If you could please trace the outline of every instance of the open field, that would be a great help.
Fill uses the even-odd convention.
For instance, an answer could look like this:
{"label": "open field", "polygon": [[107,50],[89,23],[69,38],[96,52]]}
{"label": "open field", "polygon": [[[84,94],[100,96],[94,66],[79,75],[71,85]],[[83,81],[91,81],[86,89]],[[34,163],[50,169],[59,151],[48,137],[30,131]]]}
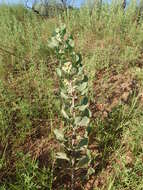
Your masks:
{"label": "open field", "polygon": [[59,86],[56,70],[58,62],[54,54],[49,50],[48,41],[51,37],[55,29],[62,22],[66,24],[68,30],[74,37],[76,51],[81,53],[82,57],[82,62],[89,80],[89,93],[90,109],[92,113],[90,133],[89,136],[89,148],[92,154],[92,159],[91,164],[96,172],[87,179],[84,179],[84,174],[79,171],[76,175],[76,185],[75,190],[143,190],[143,19],[138,20],[136,6],[132,1],[125,11],[113,4],[109,5],[103,5],[101,10],[96,9],[92,11],[92,15],[87,7],[83,7],[78,10],[71,10],[66,13],[49,18],[39,16],[21,6],[11,6],[1,5],[0,8],[0,190],[70,190],[70,174],[65,174],[64,163],[60,169],[59,165],[54,163],[53,154],[59,148],[53,132],[55,128],[60,127],[62,128],[64,124],[60,109],[60,100],[58,92]]}

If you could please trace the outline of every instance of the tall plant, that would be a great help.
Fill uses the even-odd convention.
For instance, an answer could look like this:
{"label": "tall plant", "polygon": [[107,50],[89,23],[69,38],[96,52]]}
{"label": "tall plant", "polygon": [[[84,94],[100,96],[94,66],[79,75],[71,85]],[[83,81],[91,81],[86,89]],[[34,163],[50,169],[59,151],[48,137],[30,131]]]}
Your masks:
{"label": "tall plant", "polygon": [[81,54],[75,52],[74,41],[72,35],[68,35],[66,30],[66,26],[64,24],[59,28],[57,28],[54,34],[49,43],[49,47],[54,49],[54,53],[55,53],[58,61],[57,74],[59,78],[60,93],[61,101],[61,111],[66,125],[61,129],[55,129],[54,131],[56,138],[59,142],[62,148],[61,152],[56,153],[56,158],[59,159],[66,160],[69,164],[71,172],[71,189],[73,190],[75,185],[75,175],[76,171],[82,168],[88,168],[87,173],[94,171],[90,167],[91,157],[90,152],[88,148],[88,128],[90,120],[91,113],[88,107],[89,106],[88,99],[87,94],[88,96],[88,77],[84,73]]}

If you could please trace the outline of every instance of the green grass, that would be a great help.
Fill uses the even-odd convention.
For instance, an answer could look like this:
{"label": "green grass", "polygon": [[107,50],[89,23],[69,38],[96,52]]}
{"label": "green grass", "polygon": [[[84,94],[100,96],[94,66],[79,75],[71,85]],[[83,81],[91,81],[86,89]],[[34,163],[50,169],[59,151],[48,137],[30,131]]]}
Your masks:
{"label": "green grass", "polygon": [[[143,20],[137,25],[136,10],[136,5],[132,2],[125,13],[114,4],[108,5],[103,5],[100,15],[96,8],[90,17],[90,12],[87,7],[83,7],[79,10],[70,10],[67,14],[63,13],[62,17],[48,18],[42,18],[27,10],[22,5],[14,6],[1,5],[0,8],[0,190],[39,190],[66,189],[63,181],[56,181],[58,167],[53,169],[53,152],[57,147],[56,143],[53,137],[53,128],[63,124],[60,112],[60,104],[58,94],[58,83],[55,71],[57,62],[49,50],[47,44],[50,37],[56,26],[60,24],[61,20],[66,23],[69,31],[73,34],[75,39],[76,49],[82,53],[85,70],[89,78],[89,95],[93,117],[91,121],[92,129],[90,135],[90,143],[93,159],[92,163],[95,169],[95,175],[88,180],[94,185],[91,189],[100,190],[143,190],[143,123],[143,116],[142,111],[143,99],[141,98],[143,86],[142,80],[143,52],[143,35],[142,31],[143,27]],[[129,91],[129,96],[127,101],[123,101],[122,94]],[[82,190],[88,184],[84,181],[82,184]],[[103,108],[97,109],[97,105],[103,106]],[[118,103],[112,106],[116,99]],[[116,77],[117,83],[112,78]],[[125,87],[121,88],[123,83]],[[64,168],[62,173],[64,177]],[[90,179],[94,178],[94,182]]]}

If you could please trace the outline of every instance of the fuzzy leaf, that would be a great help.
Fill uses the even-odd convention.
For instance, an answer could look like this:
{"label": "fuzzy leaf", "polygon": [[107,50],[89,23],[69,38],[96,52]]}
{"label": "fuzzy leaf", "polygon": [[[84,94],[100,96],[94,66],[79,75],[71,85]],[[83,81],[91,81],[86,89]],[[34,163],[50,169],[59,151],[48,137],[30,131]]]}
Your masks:
{"label": "fuzzy leaf", "polygon": [[95,169],[91,167],[88,169],[87,176],[89,176],[95,173]]}
{"label": "fuzzy leaf", "polygon": [[87,88],[81,92],[81,95],[86,95],[88,92],[88,88]]}
{"label": "fuzzy leaf", "polygon": [[58,47],[59,43],[55,38],[56,37],[52,37],[51,41],[49,42],[48,46],[53,49],[57,47]]}
{"label": "fuzzy leaf", "polygon": [[81,102],[82,105],[84,105],[88,104],[88,98],[86,97],[84,97]]}
{"label": "fuzzy leaf", "polygon": [[78,106],[78,107],[80,111],[84,111],[88,106],[88,104],[86,105]]}
{"label": "fuzzy leaf", "polygon": [[88,78],[85,74],[84,77],[83,82],[88,82]]}
{"label": "fuzzy leaf", "polygon": [[78,75],[83,75],[83,68],[81,64],[78,69]]}
{"label": "fuzzy leaf", "polygon": [[58,152],[56,155],[57,160],[58,159],[61,159],[69,161],[71,160],[67,157],[66,153],[62,152]]}
{"label": "fuzzy leaf", "polygon": [[84,82],[78,86],[78,90],[81,92],[87,88],[87,84],[89,83],[86,82]]}
{"label": "fuzzy leaf", "polygon": [[69,119],[69,116],[68,115],[62,107],[62,113],[65,119]]}
{"label": "fuzzy leaf", "polygon": [[92,128],[90,124],[86,129],[88,135],[91,134],[92,130]]}
{"label": "fuzzy leaf", "polygon": [[91,152],[88,148],[87,150],[87,155],[91,161]]}
{"label": "fuzzy leaf", "polygon": [[81,121],[81,117],[76,117],[75,120],[75,125],[79,125],[80,121]]}
{"label": "fuzzy leaf", "polygon": [[68,41],[68,43],[73,49],[74,47],[74,41],[72,37],[70,37]]}
{"label": "fuzzy leaf", "polygon": [[92,114],[91,112],[87,107],[84,111],[83,115],[84,113],[84,117],[85,116],[89,118],[93,115]]}
{"label": "fuzzy leaf", "polygon": [[64,134],[62,130],[56,129],[55,128],[54,133],[55,135],[57,140],[61,141],[65,141],[64,136]]}
{"label": "fuzzy leaf", "polygon": [[61,91],[61,97],[65,99],[68,99],[69,98],[65,93]]}
{"label": "fuzzy leaf", "polygon": [[78,107],[80,111],[84,111],[88,106],[88,98],[86,97],[85,96],[81,102],[81,106]]}
{"label": "fuzzy leaf", "polygon": [[61,32],[60,31],[60,28],[56,28],[55,31],[57,33]]}
{"label": "fuzzy leaf", "polygon": [[89,118],[85,116],[86,117],[83,117],[79,124],[79,126],[88,126],[88,125],[90,121],[90,119]]}
{"label": "fuzzy leaf", "polygon": [[82,60],[82,58],[80,54],[76,54],[76,63],[80,63]]}
{"label": "fuzzy leaf", "polygon": [[62,73],[60,69],[58,67],[56,70],[58,76],[61,77],[62,75]]}
{"label": "fuzzy leaf", "polygon": [[78,147],[79,149],[84,147],[85,146],[89,145],[88,144],[88,138],[83,138],[79,143]]}
{"label": "fuzzy leaf", "polygon": [[63,26],[62,24],[60,28],[63,36],[64,35],[66,34],[66,25],[64,23]]}
{"label": "fuzzy leaf", "polygon": [[78,167],[86,167],[90,160],[88,156],[85,156],[81,158],[78,163]]}

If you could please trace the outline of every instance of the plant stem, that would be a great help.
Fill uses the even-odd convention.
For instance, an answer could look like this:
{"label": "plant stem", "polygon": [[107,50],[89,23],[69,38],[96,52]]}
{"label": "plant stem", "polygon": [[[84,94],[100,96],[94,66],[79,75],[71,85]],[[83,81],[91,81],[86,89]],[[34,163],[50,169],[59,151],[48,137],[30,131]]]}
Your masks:
{"label": "plant stem", "polygon": [[74,137],[75,139],[75,130],[73,127],[72,136],[72,169],[71,182],[72,182],[71,185],[71,190],[74,190],[75,184],[75,152],[74,147],[75,141]]}
{"label": "plant stem", "polygon": [[[75,188],[75,147],[74,149],[75,141],[75,137],[76,133],[75,132],[75,128],[74,124],[71,125],[72,131],[72,168],[71,183],[71,190],[74,190]],[[71,90],[71,95],[72,99],[71,112],[73,120],[75,120],[75,113],[74,109],[75,103],[75,96],[74,91],[72,85],[72,81],[70,82]]]}

